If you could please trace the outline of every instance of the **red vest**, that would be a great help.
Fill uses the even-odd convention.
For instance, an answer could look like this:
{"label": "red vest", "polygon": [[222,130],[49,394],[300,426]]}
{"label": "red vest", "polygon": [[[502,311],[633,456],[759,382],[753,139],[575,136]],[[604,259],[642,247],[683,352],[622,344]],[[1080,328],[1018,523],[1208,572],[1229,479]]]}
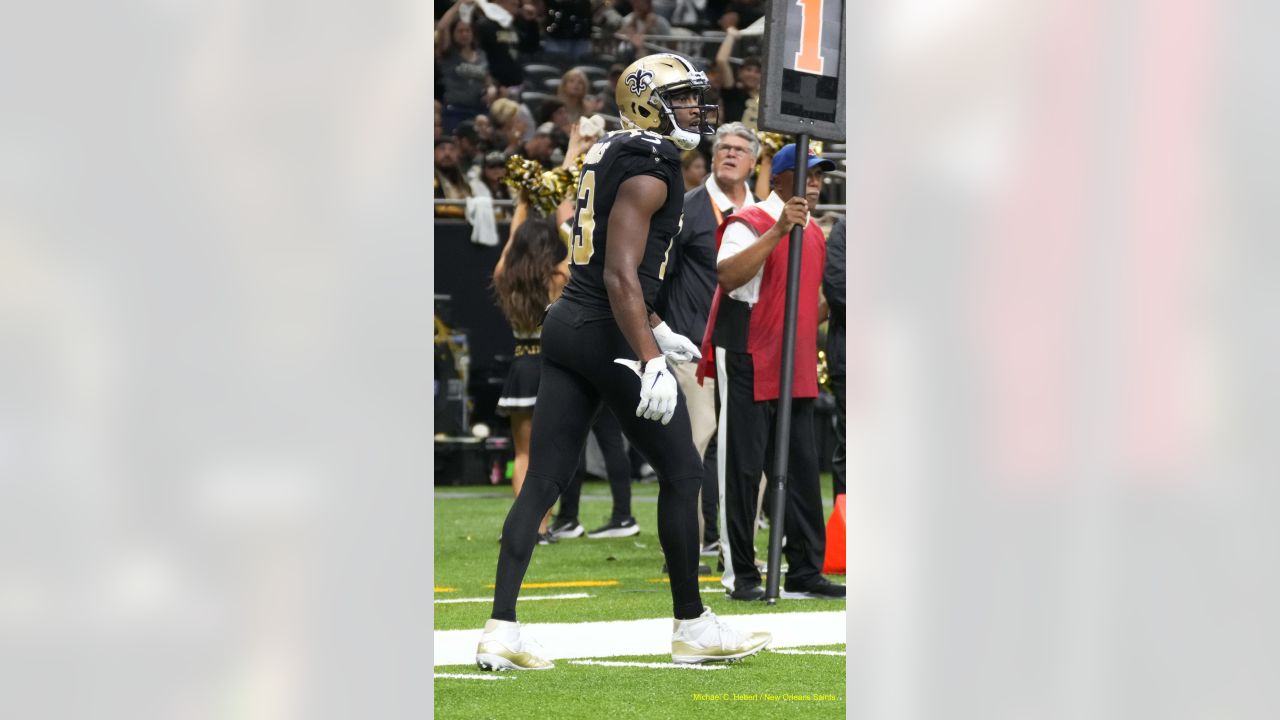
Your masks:
{"label": "red vest", "polygon": [[[753,362],[755,401],[777,400],[779,396],[790,233],[771,252],[764,265],[758,302],[752,308],[749,327],[748,350]],[[813,398],[818,396],[817,373],[817,335],[819,296],[826,249],[825,236],[811,218],[804,232],[796,334],[793,398]],[[776,219],[758,206],[749,206],[726,218],[717,231],[717,249],[730,222],[746,222],[761,236],[776,224]],[[702,356],[697,375],[699,379],[714,375],[715,352],[711,341],[723,289],[717,286],[701,348]]]}

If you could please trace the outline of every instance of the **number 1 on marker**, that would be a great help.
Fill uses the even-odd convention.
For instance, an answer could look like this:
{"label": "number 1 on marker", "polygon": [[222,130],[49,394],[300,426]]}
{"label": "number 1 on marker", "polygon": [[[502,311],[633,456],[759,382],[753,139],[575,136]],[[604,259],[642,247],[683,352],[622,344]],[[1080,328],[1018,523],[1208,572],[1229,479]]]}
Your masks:
{"label": "number 1 on marker", "polygon": [[824,60],[821,51],[822,19],[824,0],[796,0],[796,4],[802,8],[801,23],[800,50],[795,54],[795,69],[801,71],[817,74],[823,74]]}

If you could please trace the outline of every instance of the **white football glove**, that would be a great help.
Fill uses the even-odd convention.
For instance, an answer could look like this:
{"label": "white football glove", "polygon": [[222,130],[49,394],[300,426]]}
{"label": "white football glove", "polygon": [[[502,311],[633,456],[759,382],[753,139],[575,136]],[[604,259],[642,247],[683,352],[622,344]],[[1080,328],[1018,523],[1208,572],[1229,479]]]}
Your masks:
{"label": "white football glove", "polygon": [[641,378],[640,401],[636,411],[636,416],[651,420],[660,420],[664,426],[668,424],[675,412],[678,400],[678,386],[675,378],[669,369],[665,356],[659,356],[645,363],[642,373],[640,361],[615,358],[614,362],[630,369]]}
{"label": "white football glove", "polygon": [[671,330],[666,323],[662,322],[652,330],[656,343],[666,358],[674,364],[680,364],[696,359],[701,359],[700,349],[686,337]]}

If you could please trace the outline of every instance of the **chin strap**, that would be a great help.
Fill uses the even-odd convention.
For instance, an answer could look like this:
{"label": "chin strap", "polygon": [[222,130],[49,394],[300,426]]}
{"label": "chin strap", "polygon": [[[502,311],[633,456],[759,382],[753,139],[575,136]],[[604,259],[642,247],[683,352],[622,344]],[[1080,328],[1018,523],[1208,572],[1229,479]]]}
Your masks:
{"label": "chin strap", "polygon": [[697,147],[701,140],[701,134],[685,130],[676,125],[670,136],[671,140],[682,150],[691,150]]}

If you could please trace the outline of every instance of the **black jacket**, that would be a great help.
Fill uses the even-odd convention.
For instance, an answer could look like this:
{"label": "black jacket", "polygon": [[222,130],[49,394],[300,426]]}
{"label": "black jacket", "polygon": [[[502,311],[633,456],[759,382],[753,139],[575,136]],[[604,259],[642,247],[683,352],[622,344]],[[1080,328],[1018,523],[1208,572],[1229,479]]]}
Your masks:
{"label": "black jacket", "polygon": [[656,306],[656,312],[674,331],[686,336],[696,344],[701,344],[717,280],[716,265],[716,237],[717,223],[710,195],[705,186],[701,185],[685,194],[683,225],[673,244],[667,260],[667,268]]}
{"label": "black jacket", "polygon": [[844,376],[846,372],[845,344],[846,340],[846,247],[845,239],[846,225],[846,218],[840,218],[832,229],[827,241],[826,262],[823,279],[822,290],[830,309],[826,349],[829,374],[833,376]]}

